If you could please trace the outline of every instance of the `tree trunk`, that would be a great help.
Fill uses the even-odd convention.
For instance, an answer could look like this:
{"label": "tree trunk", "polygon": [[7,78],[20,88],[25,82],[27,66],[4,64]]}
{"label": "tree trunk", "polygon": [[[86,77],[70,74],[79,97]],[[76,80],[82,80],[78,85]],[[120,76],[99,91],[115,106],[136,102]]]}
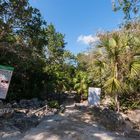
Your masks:
{"label": "tree trunk", "polygon": [[100,85],[102,89],[102,71],[100,67]]}
{"label": "tree trunk", "polygon": [[118,113],[120,111],[120,107],[118,99],[118,94],[116,92],[115,96],[115,100],[116,110]]}
{"label": "tree trunk", "polygon": [[[120,108],[119,102],[118,99],[118,92],[116,92],[115,95],[115,99],[116,111],[119,112]],[[115,66],[114,75],[117,80],[118,80],[118,63],[116,61]]]}

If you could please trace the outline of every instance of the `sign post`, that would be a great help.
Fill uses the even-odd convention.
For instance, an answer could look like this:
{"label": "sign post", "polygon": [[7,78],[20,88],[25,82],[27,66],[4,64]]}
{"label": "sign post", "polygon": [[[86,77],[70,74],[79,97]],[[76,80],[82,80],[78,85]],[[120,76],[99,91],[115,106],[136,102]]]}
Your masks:
{"label": "sign post", "polygon": [[7,94],[11,79],[14,68],[12,67],[4,66],[0,65],[0,99],[5,99]]}
{"label": "sign post", "polygon": [[89,87],[88,92],[88,104],[91,105],[95,105],[96,106],[100,104],[100,100],[101,88]]}

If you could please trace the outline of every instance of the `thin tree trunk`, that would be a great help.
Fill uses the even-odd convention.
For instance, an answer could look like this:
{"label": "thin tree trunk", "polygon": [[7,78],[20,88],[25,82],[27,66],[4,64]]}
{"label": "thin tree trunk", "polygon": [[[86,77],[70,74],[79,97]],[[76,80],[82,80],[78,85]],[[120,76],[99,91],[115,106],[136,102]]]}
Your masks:
{"label": "thin tree trunk", "polygon": [[[119,112],[120,108],[119,102],[118,99],[118,93],[116,91],[115,96],[115,101],[116,107],[116,111]],[[115,76],[115,77],[118,81],[118,63],[116,61],[115,66],[115,74],[114,72]]]}
{"label": "thin tree trunk", "polygon": [[100,67],[100,85],[102,89],[102,71]]}
{"label": "thin tree trunk", "polygon": [[116,92],[115,96],[115,100],[116,110],[118,113],[120,111],[120,107],[118,99],[118,94]]}

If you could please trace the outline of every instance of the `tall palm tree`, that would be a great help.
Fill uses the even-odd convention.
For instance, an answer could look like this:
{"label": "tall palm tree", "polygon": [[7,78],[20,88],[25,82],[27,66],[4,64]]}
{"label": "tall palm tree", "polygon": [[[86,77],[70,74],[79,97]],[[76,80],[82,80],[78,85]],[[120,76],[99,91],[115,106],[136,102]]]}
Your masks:
{"label": "tall palm tree", "polygon": [[105,34],[100,36],[100,41],[101,39],[100,45],[98,45],[98,48],[102,48],[103,53],[104,57],[104,63],[106,63],[107,67],[105,67],[107,73],[104,73],[104,75],[108,75],[108,77],[107,77],[103,87],[106,93],[113,93],[115,101],[117,111],[119,111],[119,106],[118,95],[123,92],[128,90],[129,88],[129,86],[126,79],[131,77],[133,80],[140,72],[140,62],[138,58],[138,54],[136,58],[136,53],[137,47],[135,43],[134,42],[134,38],[131,37],[131,40],[129,34],[126,34],[120,31],[116,32],[110,33],[109,34]]}

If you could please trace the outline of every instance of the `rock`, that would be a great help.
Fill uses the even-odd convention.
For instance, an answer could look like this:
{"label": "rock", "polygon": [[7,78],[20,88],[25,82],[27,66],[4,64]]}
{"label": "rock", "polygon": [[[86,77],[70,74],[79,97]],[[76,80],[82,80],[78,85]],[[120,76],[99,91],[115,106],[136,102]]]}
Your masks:
{"label": "rock", "polygon": [[105,107],[102,111],[102,115],[101,113],[102,119],[102,123],[106,126],[108,126],[106,127],[112,130],[120,130],[122,126],[122,124],[123,126],[125,122],[124,121],[123,117],[119,114],[113,111],[106,108]]}
{"label": "rock", "polygon": [[0,108],[4,108],[2,107],[4,106],[2,100],[0,100]]}
{"label": "rock", "polygon": [[133,128],[129,133],[125,133],[123,134],[127,137],[137,138],[140,138],[140,130],[133,130]]}
{"label": "rock", "polygon": [[30,109],[28,108],[33,109],[35,109],[41,107],[42,104],[43,103],[36,98],[34,98],[30,100],[24,100],[26,99],[20,100],[19,104],[21,108],[25,108],[28,109],[26,108]]}
{"label": "rock", "polygon": [[27,109],[15,109],[14,111],[17,113],[25,113],[25,114],[29,112],[29,110]]}
{"label": "rock", "polygon": [[54,114],[58,112],[58,110],[54,108],[52,111]]}
{"label": "rock", "polygon": [[111,97],[106,95],[105,97],[101,102],[101,104],[105,107],[109,107],[112,103]]}
{"label": "rock", "polygon": [[16,101],[12,103],[12,107],[14,108],[18,108],[19,106],[17,102]]}
{"label": "rock", "polygon": [[120,127],[122,131],[125,136],[129,134],[133,129],[133,123],[131,121],[127,120],[125,120],[125,125],[122,126],[121,124]]}
{"label": "rock", "polygon": [[[3,134],[3,138],[9,138],[13,135],[16,135],[16,132],[24,132],[29,130],[30,128],[35,127],[37,126],[44,116],[49,116],[53,115],[59,111],[56,109],[49,108],[47,105],[47,101],[43,101],[36,99],[38,98],[34,98],[30,100],[20,100],[19,102],[13,101],[4,105],[2,101],[0,101],[1,109],[0,107],[0,140]],[[2,131],[4,133],[2,134],[1,133]],[[35,113],[36,112],[38,113]]]}
{"label": "rock", "polygon": [[60,108],[59,113],[64,113],[66,108],[64,105],[61,105]]}
{"label": "rock", "polygon": [[37,117],[35,116],[31,116],[33,117],[24,117],[15,119],[14,126],[20,129],[20,131],[26,131],[32,127],[33,127],[37,126],[39,122]]}
{"label": "rock", "polygon": [[21,134],[20,131],[16,131],[14,132],[9,132],[11,133],[7,132],[9,133],[4,133],[2,136],[3,139],[11,139],[13,137],[17,136]]}
{"label": "rock", "polygon": [[10,118],[13,116],[14,110],[10,108],[2,108],[4,109],[0,109],[0,117],[7,118],[5,119]]}
{"label": "rock", "polygon": [[127,115],[131,121],[135,122],[136,123],[140,123],[140,110],[136,110],[130,111],[130,109],[127,113]]}
{"label": "rock", "polygon": [[41,105],[44,106],[48,104],[48,102],[49,101],[45,100],[41,102]]}
{"label": "rock", "polygon": [[31,104],[35,107],[33,108],[37,108],[41,107],[41,101],[38,100],[38,98],[34,98],[29,102],[31,103],[33,103]]}
{"label": "rock", "polygon": [[21,108],[27,108],[29,105],[29,100],[21,99],[23,100],[20,100],[19,104]]}
{"label": "rock", "polygon": [[75,99],[75,95],[73,94],[71,94],[66,97],[68,98],[66,98],[64,103],[63,103],[65,106],[74,104],[76,102]]}
{"label": "rock", "polygon": [[123,131],[125,126],[126,125],[124,120],[121,114],[115,112],[107,108],[93,107],[91,109],[90,107],[91,113],[92,111],[94,117],[93,118],[93,119],[101,124],[106,128],[110,130],[117,131]]}
{"label": "rock", "polygon": [[12,108],[12,104],[10,103],[6,103],[8,104],[4,105],[5,108]]}

